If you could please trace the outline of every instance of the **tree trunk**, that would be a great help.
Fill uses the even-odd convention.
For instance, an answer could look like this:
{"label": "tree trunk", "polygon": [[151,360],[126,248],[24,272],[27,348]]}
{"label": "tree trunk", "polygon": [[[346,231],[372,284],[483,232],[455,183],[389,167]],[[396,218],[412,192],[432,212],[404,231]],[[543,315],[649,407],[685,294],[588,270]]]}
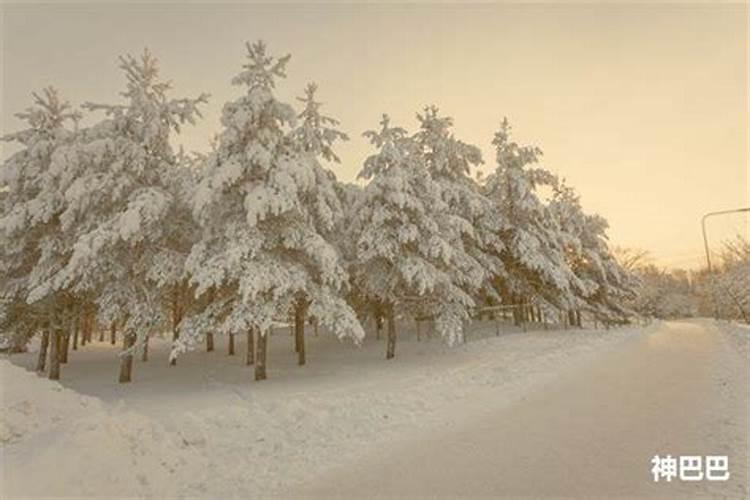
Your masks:
{"label": "tree trunk", "polygon": [[90,311],[88,317],[88,327],[86,333],[86,342],[88,343],[92,342],[92,338],[93,334],[96,324],[95,317],[93,313],[93,311]]}
{"label": "tree trunk", "polygon": [[80,343],[81,347],[85,346],[87,341],[86,334],[87,329],[88,325],[88,314],[85,310],[81,314],[81,322]]}
{"label": "tree trunk", "polygon": [[50,332],[46,329],[42,334],[39,353],[38,355],[37,366],[36,368],[38,372],[43,372],[45,369],[47,353],[49,345],[50,336]]}
{"label": "tree trunk", "polygon": [[576,326],[580,328],[582,328],[582,325],[581,314],[580,310],[576,310],[575,312]]}
{"label": "tree trunk", "polygon": [[74,324],[73,339],[73,343],[72,347],[74,351],[78,349],[78,344],[80,325],[80,315],[77,315]]}
{"label": "tree trunk", "polygon": [[376,331],[376,340],[380,340],[382,331],[384,325],[383,316],[379,313],[375,315]]}
{"label": "tree trunk", "polygon": [[70,333],[63,333],[61,339],[60,362],[63,364],[67,364],[68,360],[68,354],[70,342]]}
{"label": "tree trunk", "polygon": [[117,327],[116,323],[114,320],[111,324],[110,329],[110,341],[111,345],[116,345]]}
{"label": "tree trunk", "polygon": [[[174,344],[179,338],[179,327],[182,317],[182,313],[175,291],[175,297],[173,301],[172,308],[172,338]],[[177,357],[172,357],[169,362],[169,366],[175,366],[177,363]]]}
{"label": "tree trunk", "polygon": [[61,342],[62,332],[59,330],[53,330],[51,340],[51,344],[49,348],[49,367],[48,378],[51,380],[60,380],[60,360]]}
{"label": "tree trunk", "polygon": [[257,329],[257,355],[255,363],[255,380],[259,381],[267,379],[266,370],[267,346],[268,340],[268,332],[262,332]]}
{"label": "tree trunk", "polygon": [[575,314],[573,310],[572,309],[568,311],[568,324],[571,326],[575,326],[576,324],[575,318]]}
{"label": "tree trunk", "polygon": [[294,310],[294,324],[295,344],[297,348],[298,360],[298,365],[302,366],[306,364],[305,341],[304,335],[305,329],[306,302],[304,298],[296,303]]}
{"label": "tree trunk", "polygon": [[232,356],[235,355],[235,347],[234,334],[229,334],[228,339],[228,355]]}
{"label": "tree trunk", "polygon": [[396,331],[394,314],[392,306],[390,307],[388,312],[387,321],[387,344],[386,359],[390,359],[395,356],[396,336]]}
{"label": "tree trunk", "polygon": [[254,334],[255,328],[250,328],[247,332],[247,342],[246,361],[246,365],[253,365],[255,360],[255,349]]}
{"label": "tree trunk", "polygon": [[[176,342],[179,337],[179,336],[173,326],[172,331],[172,343]],[[176,357],[172,357],[169,361],[169,366],[176,366],[177,364],[177,359]]]}
{"label": "tree trunk", "polygon": [[87,314],[87,327],[85,332],[86,340],[87,344],[92,342],[92,337],[94,326],[95,321],[93,312],[89,311]]}
{"label": "tree trunk", "polygon": [[211,352],[214,351],[214,337],[212,332],[208,332],[206,335],[206,346],[207,352]]}
{"label": "tree trunk", "polygon": [[297,305],[296,307],[296,303],[293,308],[288,315],[288,320],[291,325],[290,333],[293,339],[295,353],[299,353],[299,338],[297,334],[296,321],[296,311]]}
{"label": "tree trunk", "polygon": [[[127,383],[131,382],[133,359],[132,352],[125,355],[121,356],[120,372],[119,377],[119,383]],[[129,349],[135,344],[135,336],[123,334],[123,352]]]}
{"label": "tree trunk", "polygon": [[141,361],[148,361],[149,338],[148,334],[145,339],[143,348]]}

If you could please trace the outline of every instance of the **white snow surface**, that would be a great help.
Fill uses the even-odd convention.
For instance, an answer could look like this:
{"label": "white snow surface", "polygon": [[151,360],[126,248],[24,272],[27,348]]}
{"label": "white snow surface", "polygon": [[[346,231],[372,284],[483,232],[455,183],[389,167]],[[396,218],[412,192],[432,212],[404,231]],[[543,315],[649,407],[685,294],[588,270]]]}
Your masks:
{"label": "white snow surface", "polygon": [[406,322],[402,322],[396,360],[384,360],[384,342],[369,337],[360,348],[326,335],[308,337],[308,366],[296,367],[291,337],[286,329],[276,329],[269,347],[269,380],[259,383],[252,382],[252,367],[244,366],[244,337],[237,337],[236,356],[228,357],[224,339],[218,336],[216,352],[196,352],[181,356],[176,367],[167,367],[168,343],[152,340],[150,362],[135,361],[133,383],[117,385],[118,348],[97,341],[70,354],[70,363],[63,366],[61,383],[52,382],[29,371],[35,360],[35,351],[0,360],[3,405],[0,416],[1,496],[7,498],[22,496],[120,497],[125,496],[240,498],[278,496],[315,476],[367,453],[370,449],[395,443],[419,429],[449,425],[471,414],[514,403],[535,387],[547,385],[561,373],[575,368],[627,339],[644,334],[645,329],[517,331],[507,325],[497,337],[494,322],[473,322],[466,344],[450,348],[435,337],[417,341]]}
{"label": "white snow surface", "polygon": [[[559,370],[554,380],[526,391],[522,399],[504,407],[468,408],[454,424],[425,429],[324,474],[296,489],[289,498],[350,499],[428,498],[455,499],[516,498],[656,498],[672,499],[705,498],[748,499],[748,374],[746,362],[712,319],[662,322],[644,336],[630,339],[584,363],[575,363],[576,370]],[[653,481],[650,469],[651,456],[717,455],[728,456],[730,476],[728,481]]]}
{"label": "white snow surface", "polygon": [[738,351],[746,360],[750,361],[750,325],[733,322],[721,322],[719,324],[721,328],[728,336],[733,345],[735,346]]}

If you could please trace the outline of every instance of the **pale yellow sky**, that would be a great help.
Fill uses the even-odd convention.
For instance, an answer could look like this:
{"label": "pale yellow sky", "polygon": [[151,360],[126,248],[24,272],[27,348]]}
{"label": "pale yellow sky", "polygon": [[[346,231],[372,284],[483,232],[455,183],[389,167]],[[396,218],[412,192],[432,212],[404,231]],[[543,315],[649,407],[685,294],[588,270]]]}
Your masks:
{"label": "pale yellow sky", "polygon": [[[544,164],[580,190],[585,208],[603,214],[610,222],[612,243],[648,249],[663,265],[690,266],[703,262],[699,218],[707,211],[750,205],[748,165],[748,10],[745,4],[703,5],[282,5],[42,5],[7,5],[2,6],[2,130],[9,131],[19,126],[13,115],[28,105],[30,91],[53,83],[74,103],[117,100],[124,83],[115,61],[120,53],[139,53],[146,45],[162,60],[163,74],[174,82],[175,95],[213,94],[202,122],[179,138],[190,148],[205,149],[217,127],[221,106],[240,92],[228,83],[244,61],[244,41],[264,38],[275,53],[292,53],[288,80],[279,87],[278,96],[291,102],[309,80],[317,82],[328,113],[338,118],[353,140],[339,147],[342,164],[333,168],[342,180],[353,180],[370,148],[360,133],[376,126],[382,111],[412,131],[416,125],[414,113],[432,102],[455,119],[458,136],[483,148],[487,171],[494,167],[490,139],[502,117],[508,115],[520,141],[532,142],[544,148]],[[734,218],[712,222],[713,239],[747,228],[746,219]]]}

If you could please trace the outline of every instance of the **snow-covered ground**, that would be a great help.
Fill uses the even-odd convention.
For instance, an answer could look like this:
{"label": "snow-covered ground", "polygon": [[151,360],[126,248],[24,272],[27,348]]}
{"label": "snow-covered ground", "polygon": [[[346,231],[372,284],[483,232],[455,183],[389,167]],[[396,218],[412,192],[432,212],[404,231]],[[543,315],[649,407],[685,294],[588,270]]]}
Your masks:
{"label": "snow-covered ground", "polygon": [[[647,334],[621,343],[570,370],[561,370],[551,382],[532,388],[519,400],[499,408],[488,402],[485,411],[466,407],[457,423],[416,431],[401,441],[372,450],[367,455],[319,476],[292,491],[291,498],[347,499],[434,498],[448,499],[517,498],[748,498],[750,420],[748,408],[748,365],[723,332],[710,320],[661,322]],[[652,456],[688,456],[723,455],[729,457],[729,481],[654,481],[650,470]]]}
{"label": "snow-covered ground", "polygon": [[443,428],[466,417],[506,406],[629,339],[646,334],[649,329],[517,331],[505,325],[500,336],[495,336],[495,324],[478,322],[471,326],[467,344],[450,348],[437,339],[416,340],[413,331],[402,331],[395,360],[383,360],[384,344],[369,337],[360,349],[325,335],[309,337],[307,367],[297,367],[290,335],[281,329],[272,338],[269,351],[269,380],[259,383],[252,382],[252,368],[244,365],[244,338],[237,337],[237,356],[228,357],[224,338],[218,338],[215,353],[194,352],[180,358],[176,367],[167,366],[167,343],[152,341],[150,362],[135,362],[133,384],[117,385],[117,348],[97,341],[71,354],[70,364],[63,366],[61,383],[51,382],[31,372],[36,353],[18,354],[0,362],[3,392],[0,437],[2,456],[2,496],[207,496],[219,498],[278,495],[327,471],[430,426]]}
{"label": "snow-covered ground", "polygon": [[722,330],[725,332],[732,343],[740,353],[746,360],[750,360],[750,325],[733,322],[720,322],[719,324]]}

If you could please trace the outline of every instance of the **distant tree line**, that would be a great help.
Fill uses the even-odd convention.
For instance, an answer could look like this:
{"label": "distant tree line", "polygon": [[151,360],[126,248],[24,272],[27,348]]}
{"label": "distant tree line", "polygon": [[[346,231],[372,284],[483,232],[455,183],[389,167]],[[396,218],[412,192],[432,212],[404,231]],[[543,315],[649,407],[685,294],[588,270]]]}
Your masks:
{"label": "distant tree line", "polygon": [[630,249],[615,248],[614,252],[623,267],[629,270],[636,279],[635,294],[632,300],[628,300],[628,306],[641,316],[668,319],[695,317],[717,317],[721,319],[738,320],[750,323],[750,242],[742,234],[724,242],[721,249],[714,258],[716,261],[710,274],[706,268],[693,271],[661,268],[653,263],[646,252]]}

